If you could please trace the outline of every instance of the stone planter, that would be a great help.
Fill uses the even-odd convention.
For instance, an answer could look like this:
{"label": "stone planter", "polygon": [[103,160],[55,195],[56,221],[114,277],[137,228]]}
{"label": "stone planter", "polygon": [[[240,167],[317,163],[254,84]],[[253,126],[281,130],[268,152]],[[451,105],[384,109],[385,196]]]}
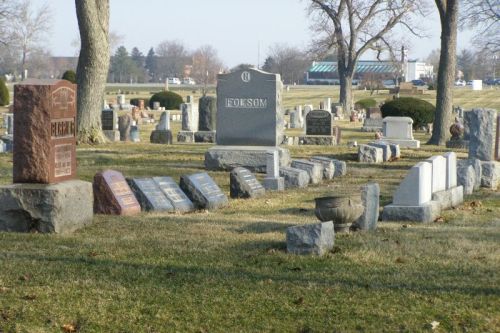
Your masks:
{"label": "stone planter", "polygon": [[363,206],[360,202],[360,194],[341,194],[332,196],[316,198],[315,201],[315,214],[318,219],[324,222],[329,221],[333,221],[335,230],[335,232],[342,233],[348,232],[353,222],[357,220],[360,217],[364,210]]}

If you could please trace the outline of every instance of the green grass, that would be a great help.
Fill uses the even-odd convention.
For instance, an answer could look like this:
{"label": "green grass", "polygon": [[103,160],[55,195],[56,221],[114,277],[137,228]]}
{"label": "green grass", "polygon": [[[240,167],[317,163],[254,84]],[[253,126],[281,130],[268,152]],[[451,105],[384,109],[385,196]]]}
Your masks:
{"label": "green grass", "polygon": [[[285,231],[288,226],[315,222],[313,199],[336,191],[337,186],[357,187],[369,181],[378,181],[381,187],[381,206],[390,203],[393,192],[410,167],[418,161],[448,150],[433,146],[424,146],[419,150],[402,150],[403,158],[396,162],[370,166],[355,161],[356,150],[345,147],[290,147],[293,158],[306,157],[318,154],[338,157],[348,162],[348,175],[307,189],[268,194],[257,200],[231,200],[227,208],[210,212],[202,211],[186,215],[146,213],[131,217],[96,216],[93,225],[70,235],[55,235],[0,233],[0,332],[64,332],[61,327],[70,323],[80,332],[410,332],[431,331],[429,324],[433,321],[441,323],[435,332],[499,332],[500,325],[500,193],[484,189],[467,198],[464,206],[443,213],[443,222],[427,224],[380,223],[377,232],[337,235],[334,250],[324,257],[294,256],[285,252]],[[203,154],[210,145],[153,145],[146,143],[152,126],[143,126],[141,134],[144,144],[121,143],[78,147],[78,177],[90,182],[96,172],[108,168],[119,170],[128,177],[169,175],[178,180],[181,174],[203,171]],[[323,99],[326,89],[296,88],[285,94],[285,106]],[[340,122],[345,140],[369,141],[374,133],[361,133],[359,124]],[[0,184],[10,183],[12,178],[12,154],[0,154]],[[229,192],[228,172],[209,172],[225,192]],[[498,97],[483,97],[490,105],[499,105]],[[416,137],[424,142],[429,136],[417,132]],[[459,158],[466,158],[466,151],[459,150]],[[179,123],[174,123],[174,131],[179,130]]]}

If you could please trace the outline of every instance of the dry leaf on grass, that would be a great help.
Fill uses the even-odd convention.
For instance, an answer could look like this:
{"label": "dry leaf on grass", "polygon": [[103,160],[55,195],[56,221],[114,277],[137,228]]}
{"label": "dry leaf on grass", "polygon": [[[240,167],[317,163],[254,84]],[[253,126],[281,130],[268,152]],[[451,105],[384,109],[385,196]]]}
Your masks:
{"label": "dry leaf on grass", "polygon": [[293,302],[295,305],[302,305],[304,303],[304,299],[305,298],[301,297],[299,298]]}
{"label": "dry leaf on grass", "polygon": [[77,331],[76,326],[73,324],[66,324],[61,327],[64,332],[67,333],[73,333]]}
{"label": "dry leaf on grass", "polygon": [[395,261],[397,263],[401,264],[406,262],[406,260],[402,258],[398,257]]}
{"label": "dry leaf on grass", "polygon": [[445,221],[444,217],[440,216],[441,217],[436,218],[435,223],[444,223]]}

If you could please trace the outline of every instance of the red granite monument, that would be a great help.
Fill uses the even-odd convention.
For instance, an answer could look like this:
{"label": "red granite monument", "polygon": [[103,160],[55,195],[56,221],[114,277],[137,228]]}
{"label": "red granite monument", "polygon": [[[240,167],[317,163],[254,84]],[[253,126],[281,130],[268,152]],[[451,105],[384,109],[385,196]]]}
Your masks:
{"label": "red granite monument", "polygon": [[76,85],[64,80],[41,80],[31,79],[15,85],[14,92],[14,107],[15,111],[14,124],[16,130],[14,134],[13,169],[13,183],[39,183],[46,184],[55,183],[76,178]]}
{"label": "red granite monument", "polygon": [[97,173],[94,178],[93,186],[94,196],[94,212],[97,214],[124,215],[131,215],[139,213],[141,209],[140,205],[125,179],[121,173],[113,170],[105,170],[105,171]]}

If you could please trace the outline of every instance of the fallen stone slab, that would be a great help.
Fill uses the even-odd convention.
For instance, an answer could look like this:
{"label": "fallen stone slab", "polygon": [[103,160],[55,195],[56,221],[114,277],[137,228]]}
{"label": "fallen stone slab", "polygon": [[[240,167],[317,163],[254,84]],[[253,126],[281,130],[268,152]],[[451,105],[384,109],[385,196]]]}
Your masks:
{"label": "fallen stone slab", "polygon": [[374,164],[383,162],[383,149],[368,145],[362,145],[364,144],[358,146],[358,161],[360,162]]}
{"label": "fallen stone slab", "polygon": [[382,142],[370,142],[372,143],[368,143],[368,145],[374,147],[382,149],[383,153],[383,160],[384,162],[389,161],[392,159],[392,152],[391,147],[389,144]]}
{"label": "fallen stone slab", "polygon": [[239,167],[232,170],[230,174],[230,198],[256,198],[265,195],[265,189],[256,178],[249,170],[242,167]]}
{"label": "fallen stone slab", "polygon": [[316,156],[309,159],[313,162],[320,163],[321,163],[323,167],[323,178],[329,180],[333,179],[335,172],[335,166],[332,160],[332,159],[324,157],[318,156]]}
{"label": "fallen stone slab", "polygon": [[280,177],[284,177],[285,187],[286,189],[295,187],[302,188],[307,187],[310,181],[310,178],[307,171],[290,167],[280,167],[279,171]]}
{"label": "fallen stone slab", "polygon": [[321,256],[333,249],[335,236],[333,221],[322,223],[291,227],[287,228],[286,234],[287,252],[290,253],[300,255],[305,255],[312,254]]}
{"label": "fallen stone slab", "polygon": [[433,201],[439,202],[442,210],[449,209],[455,207],[457,207],[463,203],[464,199],[464,192],[462,186],[458,186],[439,192],[433,193],[432,197]]}
{"label": "fallen stone slab", "polygon": [[299,159],[301,160],[292,160],[291,167],[294,168],[304,170],[307,172],[310,178],[310,183],[313,184],[320,184],[323,178],[323,165],[320,163],[304,160]]}
{"label": "fallen stone slab", "polygon": [[500,162],[492,161],[482,161],[481,164],[482,173],[481,178],[481,186],[487,188],[495,190],[497,189],[500,183]]}

